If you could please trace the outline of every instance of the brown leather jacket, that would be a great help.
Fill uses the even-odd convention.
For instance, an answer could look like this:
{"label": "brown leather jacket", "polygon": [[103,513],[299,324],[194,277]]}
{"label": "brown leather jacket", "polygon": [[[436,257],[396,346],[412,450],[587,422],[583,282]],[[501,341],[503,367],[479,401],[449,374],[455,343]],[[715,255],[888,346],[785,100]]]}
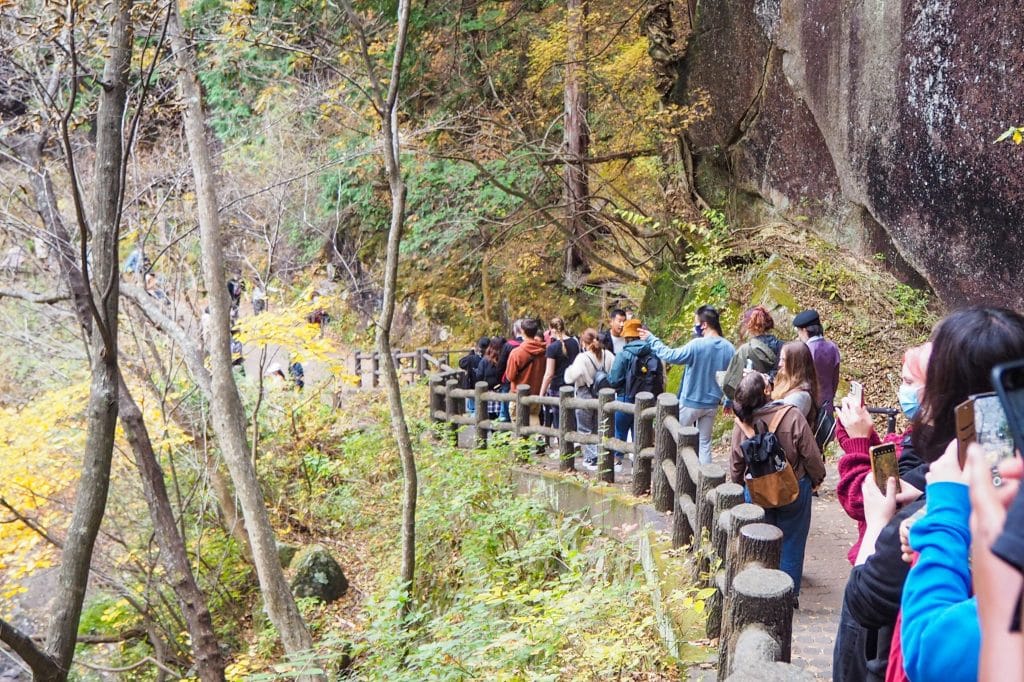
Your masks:
{"label": "brown leather jacket", "polygon": [[[790,405],[772,401],[754,413],[754,424],[764,422],[765,427],[769,426],[774,414],[779,410],[788,408],[788,411],[782,418],[775,432],[798,481],[805,475],[810,478],[813,487],[817,487],[824,479],[826,474],[823,458],[807,422],[799,410]],[[733,429],[730,463],[730,475],[732,482],[744,485],[746,466],[740,445],[747,437],[737,423]]]}

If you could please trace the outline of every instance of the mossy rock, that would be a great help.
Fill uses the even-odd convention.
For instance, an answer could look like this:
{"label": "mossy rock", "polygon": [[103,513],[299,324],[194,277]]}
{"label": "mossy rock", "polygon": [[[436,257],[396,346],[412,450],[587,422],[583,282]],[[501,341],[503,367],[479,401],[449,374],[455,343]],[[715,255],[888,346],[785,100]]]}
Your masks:
{"label": "mossy rock", "polygon": [[295,573],[291,585],[295,597],[313,597],[328,603],[336,600],[345,594],[348,588],[348,581],[340,566],[322,545],[312,545],[300,551],[292,562]]}
{"label": "mossy rock", "polygon": [[277,542],[276,545],[277,552],[280,564],[283,568],[287,568],[291,563],[298,552],[299,548],[296,546],[281,542]]}

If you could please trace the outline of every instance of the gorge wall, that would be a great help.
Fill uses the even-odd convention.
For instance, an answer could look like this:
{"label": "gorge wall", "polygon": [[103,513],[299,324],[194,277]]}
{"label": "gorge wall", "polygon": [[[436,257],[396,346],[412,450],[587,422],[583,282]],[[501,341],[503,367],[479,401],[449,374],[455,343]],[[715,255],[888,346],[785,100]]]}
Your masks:
{"label": "gorge wall", "polygon": [[692,0],[671,4],[679,22],[691,23],[685,54],[678,60],[672,97],[683,103],[700,87],[710,93],[712,115],[689,130],[689,143],[696,162],[724,169],[734,186],[768,203],[776,211],[805,215],[832,238],[867,253],[883,252],[896,267],[908,265],[925,279],[948,306],[989,301],[1024,309],[1024,147],[993,141],[1007,127],[1024,123],[1024,15],[1013,5],[976,0]]}

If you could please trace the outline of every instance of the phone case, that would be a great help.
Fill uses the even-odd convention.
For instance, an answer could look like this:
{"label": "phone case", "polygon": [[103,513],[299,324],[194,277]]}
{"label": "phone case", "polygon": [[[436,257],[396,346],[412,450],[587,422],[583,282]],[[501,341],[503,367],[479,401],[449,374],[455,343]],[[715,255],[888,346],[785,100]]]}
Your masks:
{"label": "phone case", "polygon": [[895,445],[890,443],[871,447],[869,451],[871,466],[875,481],[881,491],[885,492],[887,479],[891,477],[896,479],[896,493],[901,492],[899,469],[896,454]]}
{"label": "phone case", "polygon": [[966,460],[966,456],[967,446],[975,440],[974,412],[974,400],[972,396],[955,408],[955,414],[956,436],[958,444],[958,457],[962,468]]}

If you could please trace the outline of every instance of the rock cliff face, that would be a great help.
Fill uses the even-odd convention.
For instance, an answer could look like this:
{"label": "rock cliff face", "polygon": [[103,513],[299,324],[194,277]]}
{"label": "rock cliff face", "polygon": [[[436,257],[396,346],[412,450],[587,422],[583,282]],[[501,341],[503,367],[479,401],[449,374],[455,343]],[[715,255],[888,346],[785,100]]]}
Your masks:
{"label": "rock cliff face", "polygon": [[992,142],[1005,129],[1024,120],[1024,15],[1004,3],[962,0],[700,0],[696,6],[686,57],[679,62],[676,96],[683,100],[697,87],[710,92],[713,114],[688,134],[697,162],[723,165],[740,188],[754,193],[778,209],[807,215],[838,240],[870,252],[884,251],[897,266],[903,258],[950,305],[986,301],[1024,308],[1024,147]]}

